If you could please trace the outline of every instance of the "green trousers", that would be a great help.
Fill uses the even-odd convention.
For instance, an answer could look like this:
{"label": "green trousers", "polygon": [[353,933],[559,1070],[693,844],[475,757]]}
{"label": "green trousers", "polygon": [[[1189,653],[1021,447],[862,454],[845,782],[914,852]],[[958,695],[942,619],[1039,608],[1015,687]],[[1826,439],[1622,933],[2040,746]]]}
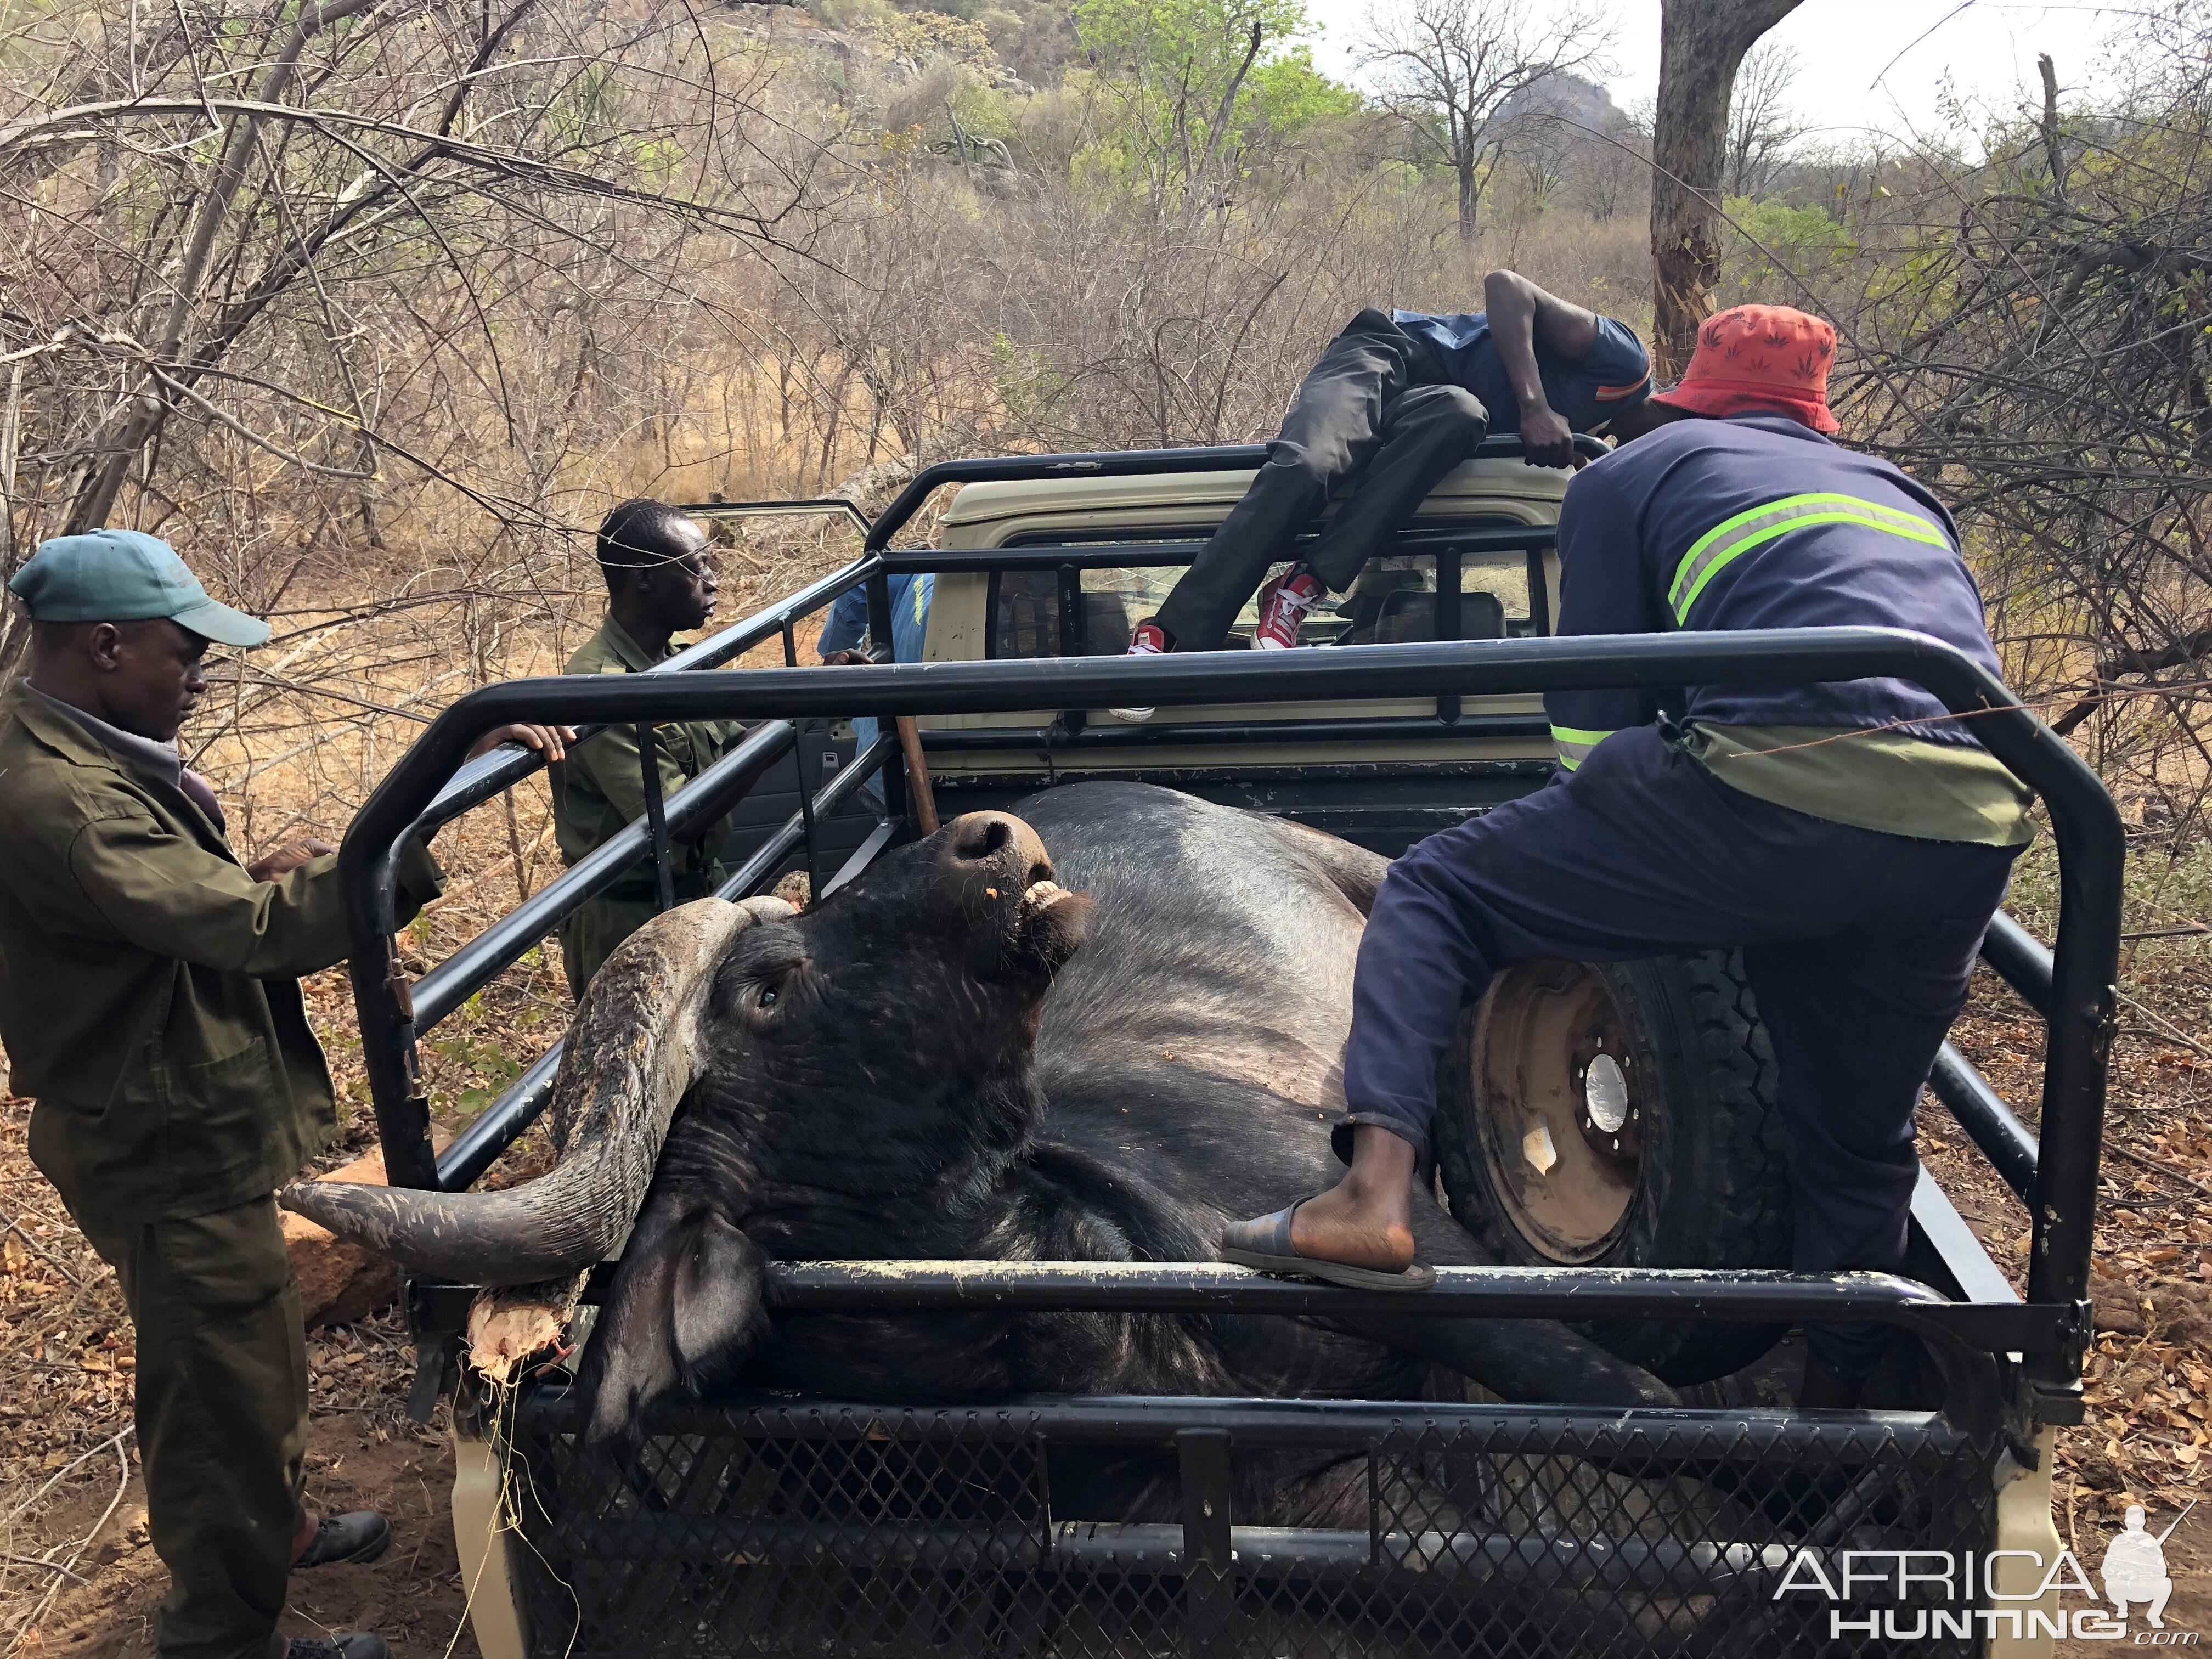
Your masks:
{"label": "green trousers", "polygon": [[[627,885],[592,899],[562,922],[560,932],[564,966],[573,998],[580,1000],[592,976],[613,950],[659,913],[657,895],[650,891],[639,897]],[[678,904],[712,896],[726,876],[718,861],[704,870],[678,878],[672,884],[674,902]]]}
{"label": "green trousers", "polygon": [[188,1220],[140,1222],[79,1213],[80,1228],[117,1273],[137,1334],[136,1421],[153,1546],[172,1576],[172,1589],[156,1613],[156,1648],[164,1659],[269,1659],[285,1651],[276,1628],[284,1604],[294,1540],[301,1525],[309,1383],[300,1299],[271,1197]]}

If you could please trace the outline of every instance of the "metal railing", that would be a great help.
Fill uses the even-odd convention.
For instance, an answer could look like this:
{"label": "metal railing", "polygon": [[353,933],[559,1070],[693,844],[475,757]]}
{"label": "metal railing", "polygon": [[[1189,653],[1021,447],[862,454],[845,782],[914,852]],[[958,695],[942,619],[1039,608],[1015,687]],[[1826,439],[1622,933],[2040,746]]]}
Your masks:
{"label": "metal railing", "polygon": [[[417,1036],[493,978],[599,890],[604,882],[575,883],[565,880],[550,885],[418,982],[414,999]],[[436,1162],[434,1187],[445,1191],[465,1191],[539,1115],[548,1103],[565,1043],[557,1042],[495,1102],[480,1113]],[[795,812],[717,888],[715,896],[729,901],[750,896],[765,885],[785,860],[804,842],[809,808]],[[793,728],[786,721],[758,728],[744,744],[672,799],[671,811],[697,796],[697,805],[685,813],[685,823],[708,819],[728,805],[715,802],[710,785],[765,735],[775,740],[763,747],[769,757],[750,767],[753,778],[792,747]],[[882,735],[811,798],[811,816],[831,814],[896,751],[895,739]],[[619,844],[634,858],[640,826],[635,824],[569,872],[570,878],[596,868],[606,850]],[[466,972],[453,971],[449,983],[434,984],[464,963]]]}
{"label": "metal railing", "polygon": [[[665,675],[718,667],[781,635],[785,637],[787,665],[796,665],[793,625],[865,584],[869,589],[870,632],[879,640],[890,637],[889,574],[895,572],[1051,568],[1072,562],[1080,568],[1188,562],[1200,544],[1112,547],[1101,544],[1060,549],[1048,558],[1029,548],[954,553],[932,549],[888,551],[890,541],[939,489],[967,483],[1079,477],[1165,475],[1259,466],[1267,458],[1267,446],[1251,445],[1103,453],[1027,456],[943,462],[922,471],[873,522],[845,498],[702,502],[682,509],[703,516],[737,518],[816,514],[849,517],[864,533],[863,555],[853,562],[652,666],[647,674]],[[507,744],[458,769],[424,810],[418,827],[429,831],[514,787],[544,763],[533,750]],[[1480,545],[1486,536],[1510,549],[1550,536],[1549,526],[1526,529],[1460,532],[1443,537],[1453,544]],[[1474,459],[1510,459],[1522,454],[1518,436],[1486,438]],[[1577,452],[1590,459],[1605,453],[1602,445],[1583,434],[1577,439]],[[1414,543],[1444,534],[1417,525],[1409,534]],[[580,732],[580,742],[604,728],[593,724]]]}
{"label": "metal railing", "polygon": [[[698,503],[682,510],[720,518],[823,514],[850,518],[869,539],[861,559],[643,671],[656,677],[715,668],[781,635],[787,667],[798,665],[795,623],[867,583],[873,638],[890,637],[887,575],[905,568],[939,571],[1058,568],[1066,582],[1077,566],[1187,563],[1198,543],[948,554],[937,550],[878,550],[936,489],[968,482],[1079,475],[1170,473],[1257,465],[1267,453],[1261,445],[1200,449],[1012,458],[944,463],[921,474],[875,525],[844,498]],[[795,727],[779,720],[750,734],[744,746],[663,803],[657,831],[648,813],[441,963],[412,988],[414,1036],[420,1037],[648,854],[665,889],[671,840],[715,819],[795,747]],[[1463,718],[1449,697],[1433,719],[1209,723],[1188,730],[1167,723],[1144,732],[1087,730],[1066,720],[1038,731],[930,732],[927,747],[948,752],[1032,743],[1092,750],[1195,739],[1235,746],[1360,738],[1374,740],[1543,737],[1542,720],[1522,714]],[[871,775],[880,775],[887,811],[895,822],[905,811],[905,759],[894,743],[882,741],[817,792],[801,787],[802,807],[718,890],[724,898],[749,895],[802,843],[811,852],[813,823],[836,811]],[[446,1191],[465,1189],[537,1116],[548,1099],[562,1049],[556,1044],[471,1124],[435,1164],[434,1184]],[[534,751],[510,745],[463,764],[423,809],[414,827],[423,836],[521,781],[544,763]],[[1534,560],[1553,538],[1549,525],[1468,531],[1418,527],[1403,538],[1413,550],[1432,550],[1437,561],[1439,603],[1456,619],[1461,547],[1527,549]],[[1514,459],[1521,453],[1517,436],[1486,440],[1477,458]],[[888,836],[878,832],[854,864],[879,851]],[[579,744],[607,728],[606,721],[581,726]],[[1532,602],[1541,602],[1541,577],[1531,577]]]}
{"label": "metal railing", "polygon": [[[1202,471],[1256,468],[1267,462],[1271,447],[1262,444],[1137,451],[1081,453],[953,460],[936,464],[918,473],[872,524],[866,539],[866,550],[877,553],[889,549],[892,538],[912,520],[937,489],[950,484],[1088,477],[1180,475]],[[1518,434],[1486,437],[1471,459],[1520,459],[1524,453]],[[1601,441],[1587,434],[1575,435],[1576,452],[1585,459],[1598,459],[1609,452]]]}
{"label": "metal railing", "polygon": [[[961,483],[1076,477],[1160,476],[1259,466],[1269,453],[1264,444],[1104,453],[1025,456],[943,462],[921,471],[872,522],[854,503],[842,498],[702,502],[683,509],[702,516],[736,518],[818,514],[848,517],[865,535],[862,556],[854,562],[644,671],[656,676],[719,667],[781,634],[787,635],[787,659],[794,654],[787,637],[793,623],[865,584],[869,587],[871,632],[878,640],[890,637],[889,574],[902,568],[933,571],[1008,567],[1035,568],[1042,563],[1030,550],[1010,550],[1012,557],[984,553],[981,564],[945,562],[980,556],[926,550],[888,553],[889,544],[939,489]],[[532,750],[506,745],[459,769],[424,810],[420,827],[428,830],[500,794],[544,764]],[[1518,459],[1522,450],[1517,436],[1486,439],[1475,459]],[[1592,459],[1606,452],[1595,440],[1578,436],[1577,452]],[[1121,556],[1103,561],[1127,565],[1143,556],[1135,549],[1123,549]],[[1162,558],[1160,563],[1187,562],[1192,549],[1184,549],[1179,558]],[[1068,550],[1078,560],[1098,552],[1092,548]],[[596,724],[580,733],[580,741],[600,730]]]}
{"label": "metal railing", "polygon": [[[2004,1346],[2024,1352],[2048,1420],[2064,1416],[2078,1385],[2118,949],[2123,836],[2117,811],[2092,770],[1986,672],[1949,645],[1899,629],[1820,629],[1728,634],[1455,641],[1293,653],[1218,653],[1139,659],[1065,659],[602,677],[519,681],[483,688],[444,711],[383,782],[356,819],[341,856],[356,1000],[388,1170],[399,1185],[444,1184],[428,1148],[428,1109],[415,1071],[416,1013],[392,947],[399,847],[434,805],[459,757],[481,732],[517,719],[567,723],[697,718],[774,720],[987,713],[1024,708],[1343,701],[1382,696],[1474,696],[1706,684],[1777,684],[1885,677],[1917,682],[1972,724],[1979,741],[2046,800],[2060,859],[2060,920],[2046,996],[2050,1028],[2034,1169],[2023,1185],[2018,1123],[1984,1111],[1981,1143],[2018,1189],[2033,1193],[2033,1243],[2027,1307],[2008,1316]],[[1533,1293],[1510,1292],[1511,1312],[1577,1318],[1590,1310],[1572,1269]],[[1888,1304],[1841,1283],[1827,1316],[1885,1317]],[[1632,1302],[1657,1288],[1652,1275],[1605,1274]],[[2008,938],[1996,952],[2033,986],[2037,981]],[[807,591],[818,596],[863,572],[856,567]],[[864,769],[854,765],[831,786],[856,787]]]}
{"label": "metal railing", "polygon": [[[646,1446],[621,1459],[584,1449],[582,1390],[545,1382],[526,1391],[513,1417],[514,1478],[542,1500],[520,1505],[518,1569],[532,1652],[551,1659],[647,1659],[700,1654],[882,1659],[889,1654],[1116,1659],[1124,1655],[1607,1656],[1608,1659],[1752,1659],[1840,1651],[1829,1600],[1792,1592],[1813,1575],[1832,1586],[1860,1565],[1853,1625],[1898,1623],[1907,1641],[1850,1643],[1851,1653],[1971,1659],[1987,1626],[2017,1635],[2023,1617],[1948,1587],[1866,1594],[1870,1559],[1951,1559],[1990,1547],[1997,1462],[1989,1438],[1916,1413],[1648,1412],[1435,1402],[1097,1397],[914,1408],[744,1395],[657,1413]],[[1333,1468],[1354,1498],[1319,1516],[1272,1498],[1261,1470]],[[1084,1490],[1083,1470],[1103,1464],[1146,1469],[1159,1495],[1133,1510]],[[1720,1487],[1701,1514],[1680,1494]]]}

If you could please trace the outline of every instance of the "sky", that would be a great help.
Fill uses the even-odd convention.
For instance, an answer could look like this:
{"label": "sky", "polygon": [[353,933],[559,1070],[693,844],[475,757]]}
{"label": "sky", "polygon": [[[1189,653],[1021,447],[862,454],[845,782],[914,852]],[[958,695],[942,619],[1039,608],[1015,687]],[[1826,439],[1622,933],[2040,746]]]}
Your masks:
{"label": "sky", "polygon": [[[2106,36],[2127,10],[2082,3],[2042,5],[2015,0],[1807,0],[1767,37],[1794,47],[1802,68],[1790,100],[1797,117],[1832,141],[1846,142],[1865,129],[1933,135],[1945,130],[1946,87],[1965,100],[2008,111],[2037,80],[2036,55],[2048,51],[2057,67],[2062,88],[2090,84]],[[1656,88],[1660,0],[1606,0],[1619,31],[1611,54],[1616,74],[1597,76],[1625,109],[1651,97]],[[1316,56],[1333,73],[1352,74],[1351,52],[1371,0],[1308,0],[1309,13],[1323,29]]]}

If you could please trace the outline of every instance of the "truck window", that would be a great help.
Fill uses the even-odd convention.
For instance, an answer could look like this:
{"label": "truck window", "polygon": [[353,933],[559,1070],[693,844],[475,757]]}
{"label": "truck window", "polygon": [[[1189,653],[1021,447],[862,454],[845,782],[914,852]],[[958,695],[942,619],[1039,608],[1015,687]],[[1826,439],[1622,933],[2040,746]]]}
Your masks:
{"label": "truck window", "polygon": [[[1179,567],[1156,569],[1125,568],[1087,569],[1079,573],[1081,655],[1117,655],[1126,651],[1136,624],[1153,616],[1180,573]],[[1001,572],[995,580],[994,655],[1002,658],[1054,657],[1061,654],[1058,575],[1048,570]]]}
{"label": "truck window", "polygon": [[[1371,562],[1346,593],[1317,609],[1301,636],[1347,645],[1421,641],[1438,638],[1436,562],[1432,555],[1386,556]],[[1528,563],[1524,553],[1462,555],[1459,624],[1450,635],[1471,639],[1521,637],[1530,632]]]}
{"label": "truck window", "polygon": [[[1461,580],[1462,599],[1462,638],[1526,637],[1533,631],[1530,590],[1531,558],[1523,552],[1462,556]],[[1493,604],[1485,606],[1476,595],[1486,595]]]}
{"label": "truck window", "polygon": [[[1307,618],[1301,635],[1304,643],[1347,645],[1417,641],[1437,638],[1437,564],[1432,554],[1389,556],[1371,562],[1347,592],[1328,600]],[[1080,571],[1080,655],[1117,655],[1126,650],[1135,625],[1155,615],[1181,573],[1181,567],[1094,568]],[[1462,556],[1459,638],[1523,637],[1530,631],[1528,560],[1522,552]],[[1003,658],[1053,657],[1061,653],[1058,575],[1046,570],[1000,572],[995,579],[993,655]],[[1247,641],[1256,621],[1256,600],[1243,606],[1232,629],[1232,639]]]}

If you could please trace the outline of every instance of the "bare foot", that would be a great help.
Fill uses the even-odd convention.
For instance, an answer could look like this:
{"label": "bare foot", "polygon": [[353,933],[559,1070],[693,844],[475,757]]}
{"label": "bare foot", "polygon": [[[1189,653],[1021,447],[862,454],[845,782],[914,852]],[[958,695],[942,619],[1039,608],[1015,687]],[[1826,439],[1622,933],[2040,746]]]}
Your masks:
{"label": "bare foot", "polygon": [[1355,1125],[1353,1163],[1338,1186],[1299,1205],[1292,1216],[1291,1243],[1300,1255],[1382,1272],[1404,1272],[1414,1261],[1414,1243],[1410,1225],[1410,1188],[1417,1160],[1413,1145],[1379,1126]]}
{"label": "bare foot", "polygon": [[291,1553],[292,1559],[295,1564],[314,1541],[320,1526],[320,1517],[315,1511],[308,1510],[305,1513],[301,1528],[295,1536]]}

